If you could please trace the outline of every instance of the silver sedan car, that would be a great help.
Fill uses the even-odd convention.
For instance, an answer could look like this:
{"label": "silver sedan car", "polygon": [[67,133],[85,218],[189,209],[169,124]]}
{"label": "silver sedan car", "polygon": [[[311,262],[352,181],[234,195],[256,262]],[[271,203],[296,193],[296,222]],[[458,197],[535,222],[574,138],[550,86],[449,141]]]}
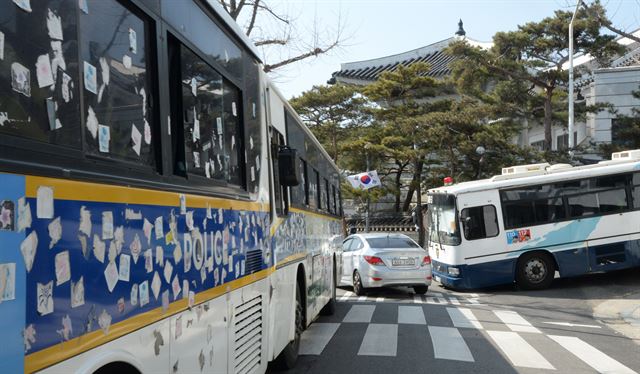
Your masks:
{"label": "silver sedan car", "polygon": [[428,290],[432,280],[431,260],[427,252],[408,236],[400,234],[372,233],[350,235],[344,240],[342,248],[337,257],[339,278],[338,285],[352,285],[355,293],[362,296],[368,288],[391,286],[411,286],[417,294],[425,294]]}

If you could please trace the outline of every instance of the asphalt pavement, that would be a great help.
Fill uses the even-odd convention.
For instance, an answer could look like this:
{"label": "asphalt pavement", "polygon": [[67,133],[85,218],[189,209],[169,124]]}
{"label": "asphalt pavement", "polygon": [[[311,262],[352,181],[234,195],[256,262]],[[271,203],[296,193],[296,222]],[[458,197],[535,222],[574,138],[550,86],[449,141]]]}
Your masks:
{"label": "asphalt pavement", "polygon": [[[480,373],[537,373],[545,371],[559,373],[640,373],[640,340],[633,340],[640,327],[633,327],[635,309],[640,303],[635,297],[640,285],[640,271],[631,271],[594,275],[572,279],[556,279],[550,289],[542,291],[521,291],[512,286],[468,292],[456,292],[433,285],[425,296],[416,295],[408,288],[395,288],[376,290],[363,297],[355,296],[349,288],[338,289],[338,303],[335,315],[319,318],[303,334],[298,363],[293,370],[283,372],[271,367],[269,372],[303,373]],[[610,307],[606,319],[598,314],[598,308],[618,302],[620,307]],[[627,330],[617,328],[616,324],[625,325]]]}

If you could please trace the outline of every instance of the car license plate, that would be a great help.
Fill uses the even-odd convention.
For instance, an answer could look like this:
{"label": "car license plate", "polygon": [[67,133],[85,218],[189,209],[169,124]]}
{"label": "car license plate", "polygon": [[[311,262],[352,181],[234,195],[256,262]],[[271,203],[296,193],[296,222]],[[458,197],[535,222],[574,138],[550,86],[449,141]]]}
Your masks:
{"label": "car license plate", "polygon": [[395,266],[404,266],[415,265],[415,260],[412,258],[403,259],[401,258],[394,258],[396,259],[392,259],[392,265]]}

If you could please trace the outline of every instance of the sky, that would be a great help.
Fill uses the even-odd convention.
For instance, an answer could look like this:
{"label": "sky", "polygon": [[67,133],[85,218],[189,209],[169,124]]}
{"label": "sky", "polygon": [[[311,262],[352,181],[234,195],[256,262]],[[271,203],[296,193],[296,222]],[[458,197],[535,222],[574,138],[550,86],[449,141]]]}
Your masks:
{"label": "sky", "polygon": [[[300,35],[331,35],[338,26],[338,19],[342,25],[342,36],[345,40],[339,50],[293,64],[284,69],[279,69],[272,77],[287,99],[296,96],[316,85],[326,84],[332,72],[339,70],[341,63],[372,59],[403,52],[431,44],[453,36],[458,28],[458,20],[462,19],[467,36],[480,41],[490,41],[496,32],[514,30],[521,24],[542,19],[553,14],[554,10],[560,9],[573,11],[576,0],[369,0],[273,0],[269,3],[278,11],[293,17],[296,27],[296,33]],[[614,24],[623,30],[630,31],[640,28],[640,0],[601,0]],[[266,56],[274,61],[280,56]]]}

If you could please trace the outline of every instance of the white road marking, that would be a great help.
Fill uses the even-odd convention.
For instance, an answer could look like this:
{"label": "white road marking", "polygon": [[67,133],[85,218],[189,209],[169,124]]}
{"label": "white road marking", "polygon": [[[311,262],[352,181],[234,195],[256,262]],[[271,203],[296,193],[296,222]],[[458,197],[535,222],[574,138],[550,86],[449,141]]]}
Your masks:
{"label": "white road marking", "polygon": [[380,356],[396,356],[397,350],[398,324],[369,324],[357,355]]}
{"label": "white road marking", "polygon": [[369,323],[371,320],[374,311],[376,307],[375,305],[353,305],[347,314],[344,318],[342,322],[349,323]]}
{"label": "white road marking", "polygon": [[339,323],[318,323],[316,322],[309,326],[309,328],[303,332],[300,343],[299,354],[304,355],[320,355],[338,329],[340,325]]}
{"label": "white road marking", "polygon": [[435,358],[472,362],[474,362],[474,359],[466,343],[456,328],[432,326],[428,327],[434,350]]}
{"label": "white road marking", "polygon": [[538,329],[534,327],[527,321],[516,312],[514,311],[492,311],[511,331],[520,332],[541,333]]}
{"label": "white road marking", "polygon": [[429,292],[428,295],[435,297],[441,297],[443,296],[442,293],[434,292]]}
{"label": "white road marking", "polygon": [[504,353],[514,366],[542,369],[556,370],[553,366],[537,351],[519,335],[515,332],[499,331],[487,331],[488,334]]}
{"label": "white road marking", "polygon": [[549,324],[562,326],[571,327],[576,327],[591,328],[595,328],[599,329],[602,327],[600,326],[595,325],[577,324],[566,322],[544,322],[542,323]]}
{"label": "white road marking", "polygon": [[461,305],[458,299],[454,297],[450,297],[449,300],[451,304],[456,305]]}
{"label": "white road marking", "polygon": [[601,373],[632,374],[637,374],[634,371],[602,352],[587,343],[576,337],[548,335],[548,336],[570,352],[597,371]]}
{"label": "white road marking", "polygon": [[384,302],[385,298],[383,297],[377,297],[375,301],[376,302]]}
{"label": "white road marking", "polygon": [[462,328],[468,328],[483,329],[482,325],[477,319],[471,310],[466,308],[451,308],[447,307],[446,309],[455,327]]}
{"label": "white road marking", "polygon": [[426,299],[426,303],[429,304],[434,304],[439,305],[444,304],[448,304],[447,300],[445,298],[441,297],[427,297]]}
{"label": "white road marking", "polygon": [[426,320],[424,315],[423,308],[419,306],[399,306],[398,313],[398,324],[414,324],[427,325]]}
{"label": "white road marking", "polygon": [[358,299],[359,302],[363,302],[367,301],[367,296],[360,296]]}
{"label": "white road marking", "polygon": [[424,303],[423,299],[421,295],[414,295],[414,299],[413,297],[414,303],[419,304],[420,304]]}
{"label": "white road marking", "polygon": [[354,293],[350,291],[346,291],[340,298],[339,301],[342,302],[346,301],[351,297],[349,296],[354,295]]}

